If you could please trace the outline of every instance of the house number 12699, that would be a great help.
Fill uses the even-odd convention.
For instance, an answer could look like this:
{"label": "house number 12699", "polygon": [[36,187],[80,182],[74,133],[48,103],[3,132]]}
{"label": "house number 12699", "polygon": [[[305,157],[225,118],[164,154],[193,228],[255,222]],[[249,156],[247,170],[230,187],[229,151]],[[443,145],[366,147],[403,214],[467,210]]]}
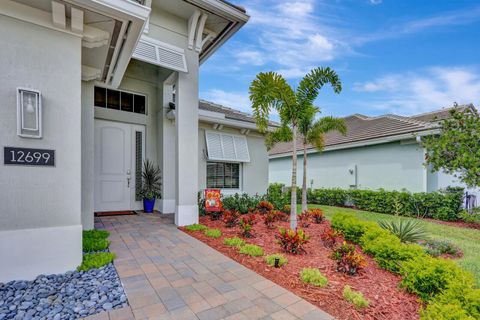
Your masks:
{"label": "house number 12699", "polygon": [[54,166],[55,164],[54,160],[55,154],[55,150],[35,149],[28,148],[8,147],[4,147],[4,165],[13,165],[46,166]]}

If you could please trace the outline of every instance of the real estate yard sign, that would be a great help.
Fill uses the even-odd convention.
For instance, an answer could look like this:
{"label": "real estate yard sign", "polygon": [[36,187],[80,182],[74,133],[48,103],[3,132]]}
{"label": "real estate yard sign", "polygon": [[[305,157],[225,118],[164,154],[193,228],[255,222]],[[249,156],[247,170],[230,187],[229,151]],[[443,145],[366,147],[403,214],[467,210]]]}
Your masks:
{"label": "real estate yard sign", "polygon": [[221,191],[218,189],[205,189],[205,211],[208,212],[217,212],[221,211],[222,206],[221,201]]}

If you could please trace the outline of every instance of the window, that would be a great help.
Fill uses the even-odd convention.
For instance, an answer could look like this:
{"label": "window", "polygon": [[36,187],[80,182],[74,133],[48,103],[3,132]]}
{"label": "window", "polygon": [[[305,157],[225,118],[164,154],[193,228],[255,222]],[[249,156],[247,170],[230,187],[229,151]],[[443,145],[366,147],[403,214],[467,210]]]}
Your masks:
{"label": "window", "polygon": [[240,189],[240,163],[211,162],[207,162],[207,188],[233,189]]}
{"label": "window", "polygon": [[230,134],[211,131],[205,131],[208,156],[208,159],[214,161],[248,162],[250,162],[250,158],[249,153],[247,140],[245,136],[236,135]]}
{"label": "window", "polygon": [[123,111],[128,112],[132,112],[142,114],[146,114],[146,96],[122,91],[108,89],[100,87],[94,87],[94,105],[97,107]]}

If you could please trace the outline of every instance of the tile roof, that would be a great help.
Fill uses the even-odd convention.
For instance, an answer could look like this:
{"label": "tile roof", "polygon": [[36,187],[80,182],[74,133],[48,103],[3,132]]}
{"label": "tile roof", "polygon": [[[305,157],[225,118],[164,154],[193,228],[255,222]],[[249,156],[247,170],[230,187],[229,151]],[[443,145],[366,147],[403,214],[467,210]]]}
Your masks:
{"label": "tile roof", "polygon": [[[247,113],[243,112],[224,106],[209,101],[203,100],[199,100],[199,109],[214,112],[223,113],[227,119],[242,121],[251,123],[255,123],[255,120],[252,115]],[[270,120],[270,126],[278,126],[278,124]]]}
{"label": "tile roof", "polygon": [[[415,119],[411,117],[407,117],[390,114],[374,117],[370,117],[358,114],[355,114],[344,118],[347,128],[347,134],[344,136],[336,131],[328,133],[324,136],[324,143],[326,147],[331,146],[339,145],[347,143],[357,142],[409,133],[416,133],[437,128],[436,124]],[[269,152],[270,155],[278,155],[292,152],[292,142],[287,143],[277,143]],[[297,150],[302,150],[301,143],[297,143]],[[309,144],[308,149],[315,148]]]}
{"label": "tile roof", "polygon": [[[432,122],[444,120],[448,118],[451,110],[455,108],[456,107],[451,107],[449,108],[445,108],[438,110],[434,111],[411,116],[411,118],[416,120]],[[457,107],[459,111],[462,111],[468,108],[470,108],[474,107],[472,103],[468,105],[462,105]]]}

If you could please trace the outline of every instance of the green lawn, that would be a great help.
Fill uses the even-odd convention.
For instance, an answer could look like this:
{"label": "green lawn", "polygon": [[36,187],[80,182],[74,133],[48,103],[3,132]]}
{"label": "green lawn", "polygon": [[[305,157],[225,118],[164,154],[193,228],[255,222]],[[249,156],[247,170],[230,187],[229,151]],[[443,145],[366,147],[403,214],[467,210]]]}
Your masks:
{"label": "green lawn", "polygon": [[[447,240],[460,247],[464,254],[462,258],[457,260],[460,266],[470,271],[474,274],[478,285],[480,285],[480,230],[454,227],[426,221],[421,221],[430,237],[433,239],[442,240]],[[325,213],[328,220],[336,213],[352,213],[361,219],[371,221],[388,220],[415,219],[413,218],[409,218],[377,213],[344,208],[315,205],[311,205],[308,207],[320,207]]]}

